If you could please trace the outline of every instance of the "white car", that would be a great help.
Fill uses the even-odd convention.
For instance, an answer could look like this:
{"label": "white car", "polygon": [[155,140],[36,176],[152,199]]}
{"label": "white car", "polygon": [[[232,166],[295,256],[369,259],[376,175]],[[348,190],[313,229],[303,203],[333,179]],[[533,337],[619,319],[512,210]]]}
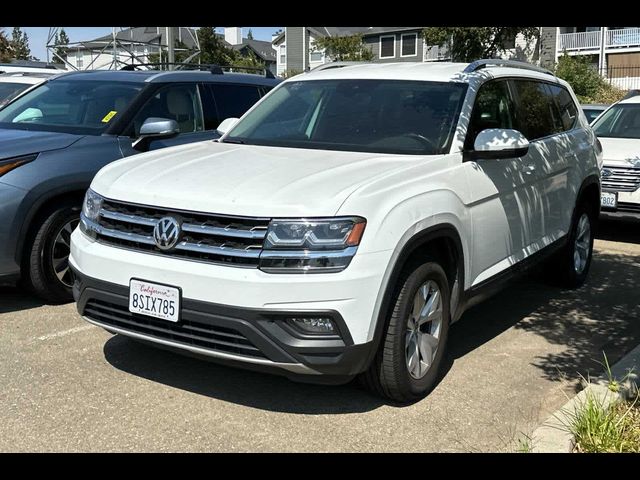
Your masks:
{"label": "white car", "polygon": [[602,145],[604,161],[602,172],[602,216],[612,218],[625,218],[636,219],[640,218],[640,94],[625,99],[613,105],[598,117],[592,126]]}
{"label": "white car", "polygon": [[8,73],[0,74],[0,106],[5,104],[25,91],[43,82],[57,72],[49,73],[40,73],[17,72],[15,73]]}
{"label": "white car", "polygon": [[75,274],[74,295],[79,313],[89,322],[113,332],[174,349],[207,356],[233,365],[279,372],[298,380],[339,383],[359,375],[375,391],[400,403],[423,397],[435,385],[446,347],[449,327],[470,306],[486,297],[509,278],[546,258],[553,257],[554,276],[572,288],[584,283],[592,256],[593,229],[600,205],[600,155],[596,139],[568,84],[545,70],[517,62],[486,60],[469,64],[447,63],[332,65],[284,81],[237,121],[228,118],[219,129],[228,130],[217,143],[203,142],[142,154],[110,164],[98,173],[86,195],[79,228],[72,235],[70,264]]}

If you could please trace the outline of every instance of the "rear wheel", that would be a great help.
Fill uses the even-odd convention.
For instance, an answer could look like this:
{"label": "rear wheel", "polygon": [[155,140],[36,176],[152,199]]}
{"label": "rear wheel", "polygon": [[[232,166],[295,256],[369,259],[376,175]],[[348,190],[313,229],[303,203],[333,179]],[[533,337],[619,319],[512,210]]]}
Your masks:
{"label": "rear wheel", "polygon": [[384,338],[382,339],[380,349],[368,370],[363,375],[364,383],[374,391],[392,400],[399,402],[409,402],[422,398],[431,391],[437,380],[448,336],[450,292],[446,274],[439,264],[430,261],[414,268],[403,277],[402,285],[395,299],[394,307],[388,320]]}
{"label": "rear wheel", "polygon": [[49,211],[41,218],[34,235],[25,261],[24,269],[27,274],[27,281],[32,290],[40,297],[49,303],[59,303],[71,301],[72,297],[71,289],[73,282],[73,276],[69,266],[69,262],[71,234],[78,224],[80,211],[78,207],[67,204]]}

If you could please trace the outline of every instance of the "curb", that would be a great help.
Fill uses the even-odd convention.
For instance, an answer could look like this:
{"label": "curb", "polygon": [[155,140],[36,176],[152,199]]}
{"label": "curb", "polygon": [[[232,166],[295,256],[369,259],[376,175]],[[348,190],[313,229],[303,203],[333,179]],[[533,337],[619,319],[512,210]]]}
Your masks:
{"label": "curb", "polygon": [[575,439],[566,427],[571,417],[585,402],[590,395],[606,408],[618,399],[626,399],[635,397],[640,387],[640,345],[639,345],[626,355],[611,368],[613,378],[620,379],[627,376],[625,382],[620,384],[619,392],[612,392],[608,387],[608,378],[600,377],[596,379],[553,414],[539,427],[532,433],[532,453],[571,453],[575,445]]}

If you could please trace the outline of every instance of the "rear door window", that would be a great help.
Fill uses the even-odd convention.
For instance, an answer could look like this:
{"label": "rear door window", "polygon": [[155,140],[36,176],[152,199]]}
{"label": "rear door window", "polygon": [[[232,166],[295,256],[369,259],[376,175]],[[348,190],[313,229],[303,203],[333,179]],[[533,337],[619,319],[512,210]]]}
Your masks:
{"label": "rear door window", "polygon": [[257,102],[261,97],[261,93],[258,86],[230,84],[209,84],[215,101],[217,112],[217,124],[230,117],[239,118]]}

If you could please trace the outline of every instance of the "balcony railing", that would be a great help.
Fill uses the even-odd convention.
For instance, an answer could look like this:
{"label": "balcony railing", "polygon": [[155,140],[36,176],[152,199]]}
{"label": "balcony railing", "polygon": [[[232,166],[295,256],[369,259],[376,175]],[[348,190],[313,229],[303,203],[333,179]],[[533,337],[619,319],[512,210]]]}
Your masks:
{"label": "balcony railing", "polygon": [[632,28],[609,30],[607,32],[607,36],[606,47],[636,47],[640,46],[640,28],[636,27]]}
{"label": "balcony railing", "polygon": [[[598,50],[601,45],[601,31],[593,31],[591,32],[567,33],[558,35],[558,51],[568,50],[569,51],[594,50]],[[640,47],[640,28],[636,27],[631,28],[608,30],[606,36],[606,41],[605,45],[607,49]]]}
{"label": "balcony railing", "polygon": [[584,32],[560,34],[558,40],[558,51],[571,50],[579,50],[598,49],[600,46],[600,38],[601,34],[600,31],[595,31],[591,32]]}

